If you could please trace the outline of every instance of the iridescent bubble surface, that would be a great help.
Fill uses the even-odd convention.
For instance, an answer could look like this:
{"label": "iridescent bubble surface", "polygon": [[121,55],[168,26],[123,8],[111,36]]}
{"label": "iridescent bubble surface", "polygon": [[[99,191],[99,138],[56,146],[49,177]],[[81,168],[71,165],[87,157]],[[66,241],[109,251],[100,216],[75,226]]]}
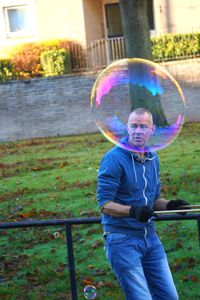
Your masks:
{"label": "iridescent bubble surface", "polygon": [[96,287],[91,285],[87,285],[86,287],[85,285],[84,292],[84,297],[87,299],[95,299],[97,295],[96,288]]}
{"label": "iridescent bubble surface", "polygon": [[102,133],[108,140],[121,147],[133,151],[137,150],[134,145],[128,145],[123,142],[123,138],[128,137],[127,124],[130,113],[136,108],[142,107],[147,109],[153,114],[153,121],[155,126],[153,134],[148,138],[147,146],[152,151],[156,151],[162,149],[167,146],[177,137],[180,132],[184,122],[186,105],[184,95],[180,86],[176,80],[169,74],[169,72],[158,64],[144,59],[134,58],[132,59],[125,59],[119,60],[110,65],[104,70],[100,74],[96,80],[92,89],[90,105],[93,116],[98,127]]}

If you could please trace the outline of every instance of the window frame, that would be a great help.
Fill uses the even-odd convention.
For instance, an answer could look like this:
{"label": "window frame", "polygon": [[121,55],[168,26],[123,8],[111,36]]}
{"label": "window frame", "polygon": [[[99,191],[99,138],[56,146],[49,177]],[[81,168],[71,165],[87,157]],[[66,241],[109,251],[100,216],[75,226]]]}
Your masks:
{"label": "window frame", "polygon": [[121,27],[121,33],[114,34],[110,34],[109,31],[109,9],[115,6],[116,8],[117,6],[119,10],[119,3],[117,2],[113,2],[115,3],[105,3],[104,5],[105,17],[106,25],[107,37],[109,38],[113,38],[122,37],[123,35],[123,30],[122,26],[121,17],[119,19]]}
{"label": "window frame", "polygon": [[9,12],[8,11],[12,9],[16,9],[26,8],[26,12],[29,16],[29,8],[27,4],[23,4],[25,5],[8,6],[3,8],[4,17],[6,32],[6,36],[8,37],[25,36],[29,35],[30,31],[30,27],[28,24],[27,28],[21,30],[15,31],[11,31],[10,24]]}
{"label": "window frame", "polygon": [[[0,32],[0,40],[13,40],[19,38],[31,38],[35,36],[36,34],[36,23],[35,8],[34,1],[32,0],[0,0],[0,26],[2,29]],[[24,8],[26,9],[27,18],[26,16],[27,20],[26,28],[23,29],[18,31],[13,32],[11,31],[9,18],[8,11],[11,9],[17,9]]]}
{"label": "window frame", "polygon": [[[147,10],[148,15],[149,27],[150,35],[152,36],[154,35],[156,31],[156,27],[155,12],[155,7],[154,0],[149,0]],[[123,37],[123,33],[122,35],[110,36],[108,34],[108,30],[107,25],[108,27],[107,20],[107,15],[106,6],[109,5],[119,5],[119,2],[117,2],[113,0],[113,1],[104,2],[104,21],[106,36],[107,38],[118,37]]]}

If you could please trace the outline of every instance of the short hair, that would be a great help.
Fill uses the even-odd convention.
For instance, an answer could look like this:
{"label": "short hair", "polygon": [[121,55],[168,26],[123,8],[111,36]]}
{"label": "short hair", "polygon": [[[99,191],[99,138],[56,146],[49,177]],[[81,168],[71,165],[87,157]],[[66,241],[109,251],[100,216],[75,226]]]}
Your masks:
{"label": "short hair", "polygon": [[148,109],[144,108],[137,108],[133,110],[129,115],[128,121],[129,123],[130,118],[134,113],[138,115],[142,115],[146,113],[149,115],[152,122],[153,124],[153,116],[152,114]]}

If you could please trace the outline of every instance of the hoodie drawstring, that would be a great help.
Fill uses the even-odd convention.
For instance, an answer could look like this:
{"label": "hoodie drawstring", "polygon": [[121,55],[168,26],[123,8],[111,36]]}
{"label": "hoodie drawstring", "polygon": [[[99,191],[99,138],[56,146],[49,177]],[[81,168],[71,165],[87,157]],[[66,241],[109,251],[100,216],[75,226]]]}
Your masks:
{"label": "hoodie drawstring", "polygon": [[135,181],[137,182],[137,176],[136,171],[134,158],[132,154],[131,155],[132,161],[134,173],[135,177]]}
{"label": "hoodie drawstring", "polygon": [[156,181],[158,185],[159,183],[158,177],[156,164],[155,159],[153,160],[155,172],[156,176]]}

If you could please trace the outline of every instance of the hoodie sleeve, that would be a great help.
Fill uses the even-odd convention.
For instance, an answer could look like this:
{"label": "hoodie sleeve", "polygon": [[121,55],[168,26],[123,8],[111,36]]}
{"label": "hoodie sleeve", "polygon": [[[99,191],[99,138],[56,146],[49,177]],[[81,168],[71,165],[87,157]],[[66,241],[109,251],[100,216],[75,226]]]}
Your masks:
{"label": "hoodie sleeve", "polygon": [[102,160],[100,166],[98,176],[97,194],[98,206],[100,208],[106,204],[107,202],[114,201],[118,188],[120,184],[121,172],[121,168],[117,159],[112,153],[107,153]]}

